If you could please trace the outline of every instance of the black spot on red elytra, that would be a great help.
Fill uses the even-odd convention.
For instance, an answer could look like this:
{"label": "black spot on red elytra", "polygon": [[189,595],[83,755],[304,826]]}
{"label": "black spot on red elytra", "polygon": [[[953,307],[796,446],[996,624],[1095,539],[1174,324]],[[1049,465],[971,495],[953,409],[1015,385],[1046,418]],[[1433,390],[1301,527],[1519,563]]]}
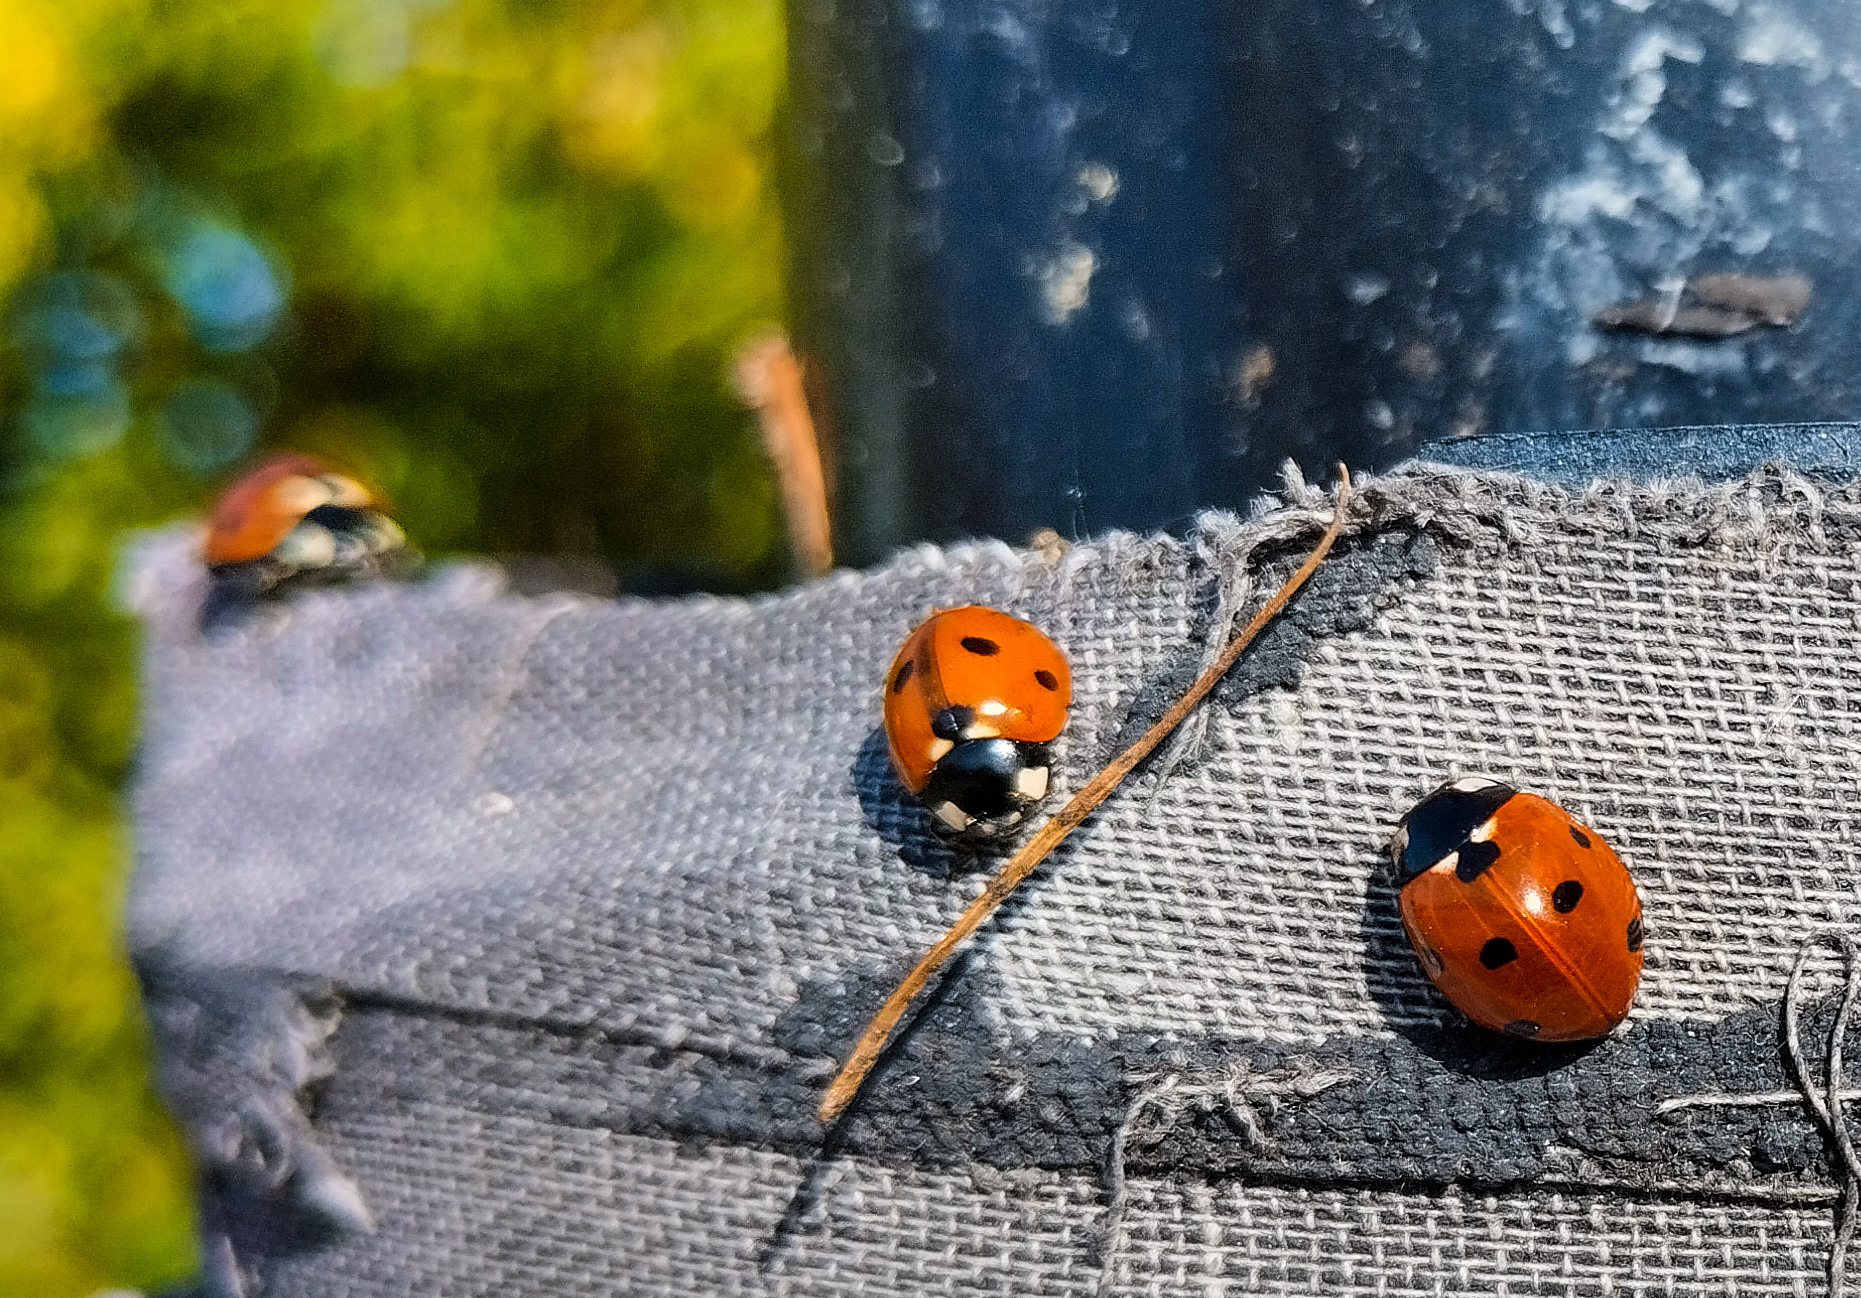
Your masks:
{"label": "black spot on red elytra", "polygon": [[1631,953],[1639,951],[1643,944],[1643,922],[1641,917],[1638,915],[1628,923],[1626,936],[1627,948]]}
{"label": "black spot on red elytra", "polygon": [[1037,669],[1034,674],[1036,681],[1044,688],[1050,691],[1057,691],[1058,685],[1058,679],[1053,673],[1045,669]]}
{"label": "black spot on red elytra", "polygon": [[1488,940],[1483,946],[1479,956],[1480,962],[1487,970],[1495,970],[1517,959],[1518,954],[1515,945],[1509,940],[1498,936]]}
{"label": "black spot on red elytra", "polygon": [[1587,849],[1592,846],[1590,838],[1574,825],[1569,828],[1569,834],[1580,848]]}
{"label": "black spot on red elytra", "polygon": [[994,641],[983,637],[969,636],[961,639],[960,644],[965,650],[980,656],[992,656],[1000,653],[1000,646]]}
{"label": "black spot on red elytra", "polygon": [[1552,895],[1552,905],[1559,914],[1568,914],[1579,904],[1584,891],[1583,886],[1578,880],[1565,880],[1556,887]]}
{"label": "black spot on red elytra", "polygon": [[1535,1021],[1527,1019],[1517,1019],[1506,1024],[1504,1030],[1507,1034],[1529,1039],[1537,1036],[1541,1030],[1541,1025]]}
{"label": "black spot on red elytra", "polygon": [[1466,843],[1458,849],[1458,862],[1456,866],[1456,876],[1462,883],[1472,883],[1498,860],[1500,853],[1498,845],[1490,841]]}
{"label": "black spot on red elytra", "polygon": [[901,692],[914,673],[915,661],[909,659],[899,670],[895,676],[892,687],[894,693]]}

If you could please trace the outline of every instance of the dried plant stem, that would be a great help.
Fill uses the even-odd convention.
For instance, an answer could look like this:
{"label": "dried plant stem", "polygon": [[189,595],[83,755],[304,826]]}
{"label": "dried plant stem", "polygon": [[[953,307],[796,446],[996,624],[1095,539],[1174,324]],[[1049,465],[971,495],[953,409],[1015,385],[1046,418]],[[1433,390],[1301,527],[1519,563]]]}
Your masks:
{"label": "dried plant stem", "polygon": [[833,558],[826,481],[821,447],[806,395],[802,367],[785,337],[778,334],[760,338],[744,346],[737,356],[735,376],[740,395],[758,414],[768,454],[775,468],[783,500],[791,551],[796,568],[803,577],[820,576],[833,568]]}
{"label": "dried plant stem", "polygon": [[1325,558],[1342,530],[1351,493],[1349,470],[1340,464],[1340,482],[1330,523],[1316,548],[1204,672],[1153,726],[1108,764],[1014,854],[971,905],[899,985],[871,1021],[820,1104],[818,1114],[822,1122],[833,1122],[854,1098],[906,1011],[961,943],[977,931],[1048,855],[1112,793],[1126,775],[1167,737],[1208,694],[1254,640],[1292,598]]}

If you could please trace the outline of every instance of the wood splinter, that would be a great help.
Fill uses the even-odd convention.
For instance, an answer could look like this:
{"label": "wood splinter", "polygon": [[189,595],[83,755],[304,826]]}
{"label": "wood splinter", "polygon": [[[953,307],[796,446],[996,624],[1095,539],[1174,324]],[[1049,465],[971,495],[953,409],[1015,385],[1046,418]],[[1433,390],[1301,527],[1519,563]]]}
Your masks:
{"label": "wood splinter", "polygon": [[1321,564],[1341,533],[1352,492],[1348,468],[1341,463],[1333,516],[1316,548],[1223,651],[1156,723],[1102,769],[1008,861],[964,913],[903,980],[872,1019],[818,1107],[821,1122],[832,1123],[851,1103],[907,1010],[958,947],[976,932],[1069,834],[1102,804],[1134,767],[1151,753],[1199,704]]}

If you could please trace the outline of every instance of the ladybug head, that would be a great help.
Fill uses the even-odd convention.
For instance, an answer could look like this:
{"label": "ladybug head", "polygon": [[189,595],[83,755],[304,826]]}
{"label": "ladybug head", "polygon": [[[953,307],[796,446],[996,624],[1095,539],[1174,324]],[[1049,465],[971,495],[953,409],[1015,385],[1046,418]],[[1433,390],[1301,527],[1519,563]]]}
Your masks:
{"label": "ladybug head", "polygon": [[1402,818],[1388,846],[1399,888],[1469,842],[1471,834],[1494,815],[1516,792],[1512,787],[1483,777],[1468,777],[1445,784],[1416,805]]}
{"label": "ladybug head", "polygon": [[996,738],[957,741],[937,763],[920,796],[933,813],[939,828],[955,836],[983,838],[997,836],[1021,822],[1030,807],[1046,796],[1049,781],[1050,759],[1046,745]]}

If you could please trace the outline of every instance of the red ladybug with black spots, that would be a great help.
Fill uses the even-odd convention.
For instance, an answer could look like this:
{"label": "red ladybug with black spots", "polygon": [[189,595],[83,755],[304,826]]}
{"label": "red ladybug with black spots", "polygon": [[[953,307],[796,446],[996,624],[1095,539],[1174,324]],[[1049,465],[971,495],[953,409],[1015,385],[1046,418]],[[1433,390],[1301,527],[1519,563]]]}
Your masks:
{"label": "red ladybug with black spots", "polygon": [[1643,970],[1641,901],[1629,872],[1603,838],[1551,802],[1491,780],[1469,777],[1443,786],[1405,815],[1391,842],[1403,926],[1425,972],[1448,999],[1474,1022],[1493,1030],[1545,1042],[1583,1041],[1606,1036],[1627,1014]]}
{"label": "red ladybug with black spots", "polygon": [[388,517],[378,496],[356,480],[311,457],[292,454],[270,458],[236,482],[220,498],[210,518],[202,556],[219,586],[252,595],[264,594],[288,583],[372,576],[403,566],[411,559],[402,530]]}
{"label": "red ladybug with black spots", "polygon": [[1071,699],[1071,675],[1065,655],[1035,626],[989,607],[969,606],[938,612],[912,632],[896,655],[885,680],[884,721],[892,763],[904,785],[926,805],[940,831],[964,839],[990,838],[1013,828],[1048,791],[1051,758],[1047,746],[1064,728]]}

